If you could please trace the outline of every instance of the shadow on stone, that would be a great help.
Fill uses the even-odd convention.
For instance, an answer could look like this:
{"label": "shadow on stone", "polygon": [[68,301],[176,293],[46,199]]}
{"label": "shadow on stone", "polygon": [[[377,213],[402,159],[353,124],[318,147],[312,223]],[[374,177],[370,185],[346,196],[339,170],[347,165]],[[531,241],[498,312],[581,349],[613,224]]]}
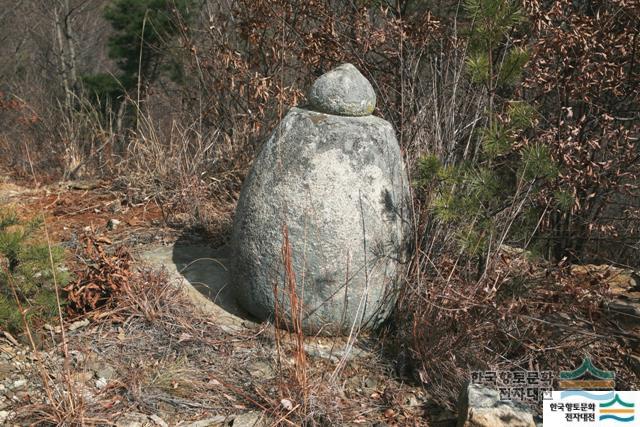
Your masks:
{"label": "shadow on stone", "polygon": [[142,257],[153,265],[164,267],[170,275],[180,279],[184,279],[189,285],[186,290],[193,298],[196,303],[201,303],[202,309],[217,315],[215,307],[208,307],[207,301],[213,302],[217,307],[222,309],[225,313],[243,320],[254,320],[237,304],[233,288],[229,263],[230,249],[228,245],[215,248],[207,245],[200,240],[195,241],[190,233],[185,233],[171,246],[155,248],[144,253]]}
{"label": "shadow on stone", "polygon": [[230,253],[228,246],[213,248],[203,245],[185,244],[177,241],[172,250],[172,261],[175,265],[178,272],[183,277],[199,292],[229,313],[241,317],[247,317],[241,308],[237,305],[233,291],[228,263]]}
{"label": "shadow on stone", "polygon": [[[230,269],[230,246],[213,247],[206,245],[202,237],[187,231],[171,246],[161,246],[150,249],[140,254],[142,259],[150,266],[164,269],[172,281],[182,288],[192,302],[226,332],[233,333],[244,331],[259,322],[236,303]],[[332,338],[307,336],[304,344],[305,352],[312,357],[327,359],[336,362],[342,359],[350,360],[356,358],[374,358],[368,339],[361,337],[355,345],[349,343],[345,337]],[[273,329],[267,329],[267,336],[273,335]]]}

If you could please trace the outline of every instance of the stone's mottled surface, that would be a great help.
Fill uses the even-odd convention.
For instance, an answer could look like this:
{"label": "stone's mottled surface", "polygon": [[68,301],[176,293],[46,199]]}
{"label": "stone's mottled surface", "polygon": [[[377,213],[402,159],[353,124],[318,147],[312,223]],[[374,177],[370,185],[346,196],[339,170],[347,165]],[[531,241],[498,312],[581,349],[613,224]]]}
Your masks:
{"label": "stone's mottled surface", "polygon": [[408,183],[399,148],[391,124],[375,116],[349,117],[325,114],[293,107],[260,152],[244,185],[236,211],[232,238],[235,266],[234,278],[238,301],[243,308],[261,320],[273,320],[276,303],[273,286],[278,285],[280,316],[289,320],[290,307],[288,295],[283,291],[284,275],[282,255],[283,227],[286,223],[293,254],[292,259],[297,285],[297,292],[304,305],[303,330],[308,334],[348,334],[354,324],[356,328],[376,325],[386,317],[398,271],[399,261],[404,256],[408,211]]}
{"label": "stone's mottled surface", "polygon": [[211,418],[208,418],[197,421],[192,422],[183,424],[178,424],[179,426],[184,427],[225,427],[230,425],[228,421],[230,417],[226,417],[221,415],[218,415]]}
{"label": "stone's mottled surface", "polygon": [[525,406],[511,401],[501,401],[499,391],[475,384],[468,384],[461,394],[459,402],[459,412],[458,427],[535,427],[535,422],[531,410]]}
{"label": "stone's mottled surface", "polygon": [[234,416],[233,420],[232,427],[267,427],[273,425],[273,420],[265,416],[261,413],[257,411],[253,411],[247,413],[241,414]]}
{"label": "stone's mottled surface", "polygon": [[312,109],[323,113],[347,116],[364,116],[369,115],[373,112],[376,102],[376,95],[369,81],[351,64],[343,64],[318,78],[309,91],[308,98]]}

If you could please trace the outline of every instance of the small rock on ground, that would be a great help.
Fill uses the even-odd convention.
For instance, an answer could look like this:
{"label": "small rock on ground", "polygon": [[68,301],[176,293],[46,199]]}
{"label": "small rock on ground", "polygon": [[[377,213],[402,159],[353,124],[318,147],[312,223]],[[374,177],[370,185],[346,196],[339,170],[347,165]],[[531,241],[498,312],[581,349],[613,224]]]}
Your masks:
{"label": "small rock on ground", "polygon": [[533,415],[528,408],[511,401],[501,401],[499,391],[475,384],[470,384],[462,391],[459,403],[459,414],[458,427],[536,427]]}
{"label": "small rock on ground", "polygon": [[226,425],[227,417],[220,415],[208,418],[185,424],[180,423],[179,426],[182,427],[222,427]]}
{"label": "small rock on ground", "polygon": [[232,427],[267,427],[271,425],[269,421],[262,413],[253,411],[244,414],[238,415],[234,417]]}

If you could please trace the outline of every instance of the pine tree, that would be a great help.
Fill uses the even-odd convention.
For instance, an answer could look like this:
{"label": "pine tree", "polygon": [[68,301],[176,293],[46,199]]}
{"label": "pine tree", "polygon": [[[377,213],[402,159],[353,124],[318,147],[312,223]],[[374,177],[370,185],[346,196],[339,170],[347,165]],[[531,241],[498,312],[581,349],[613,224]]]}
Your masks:
{"label": "pine tree", "polygon": [[120,72],[115,76],[105,73],[83,76],[83,82],[88,92],[97,97],[104,103],[113,100],[125,92],[132,91],[138,87],[144,87],[155,80],[163,73],[177,81],[182,79],[182,68],[180,62],[169,56],[170,42],[181,32],[177,17],[188,20],[191,16],[191,11],[195,4],[195,0],[114,0],[105,10],[104,17],[111,25],[114,31],[108,42],[109,56],[116,61]]}
{"label": "pine tree", "polygon": [[[420,185],[435,181],[437,194],[432,203],[433,212],[440,221],[456,225],[458,242],[467,255],[477,257],[480,273],[484,267],[484,258],[491,245],[498,238],[501,214],[512,207],[517,193],[526,188],[535,193],[535,183],[547,179],[552,179],[559,173],[546,146],[522,144],[522,136],[536,123],[535,110],[524,101],[515,99],[514,88],[518,82],[528,58],[527,50],[513,45],[509,36],[522,22],[522,15],[514,0],[468,0],[463,4],[470,23],[468,34],[469,57],[466,64],[469,80],[486,92],[487,106],[484,125],[479,128],[476,135],[478,149],[473,159],[454,165],[442,165],[437,158],[428,155],[419,162]],[[512,236],[530,236],[535,226],[536,213],[527,211],[536,207],[532,205],[522,205],[523,214],[519,215],[512,228]]]}
{"label": "pine tree", "polygon": [[53,261],[53,272],[49,252],[49,247],[36,242],[36,234],[41,225],[41,221],[37,219],[30,221],[22,221],[13,211],[0,211],[0,327],[11,332],[20,332],[24,326],[18,303],[22,306],[28,325],[32,326],[35,321],[44,322],[54,317],[57,313],[58,308],[55,293],[53,277],[54,273],[59,285],[66,283],[68,276],[62,267],[63,249],[57,246],[50,248]]}

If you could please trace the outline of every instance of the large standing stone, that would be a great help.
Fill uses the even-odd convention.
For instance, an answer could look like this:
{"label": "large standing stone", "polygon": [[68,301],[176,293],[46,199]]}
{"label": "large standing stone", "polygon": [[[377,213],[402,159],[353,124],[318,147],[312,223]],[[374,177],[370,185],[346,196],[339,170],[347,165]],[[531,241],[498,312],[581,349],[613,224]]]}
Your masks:
{"label": "large standing stone", "polygon": [[[390,124],[384,120],[364,113],[373,111],[375,96],[371,85],[352,65],[348,64],[321,76],[313,87],[310,95],[312,106],[330,105],[322,110],[337,113],[329,114],[302,108],[292,108],[259,153],[244,184],[235,216],[232,240],[235,265],[234,277],[238,301],[246,310],[262,320],[273,320],[275,307],[279,306],[279,317],[290,321],[290,301],[285,289],[282,251],[284,225],[288,231],[298,296],[303,302],[302,326],[305,333],[338,334],[376,325],[385,318],[393,299],[401,261],[405,255],[408,220],[408,184],[399,147]],[[323,98],[336,95],[336,85],[344,89],[340,100]],[[355,116],[346,115],[350,110]]]}

